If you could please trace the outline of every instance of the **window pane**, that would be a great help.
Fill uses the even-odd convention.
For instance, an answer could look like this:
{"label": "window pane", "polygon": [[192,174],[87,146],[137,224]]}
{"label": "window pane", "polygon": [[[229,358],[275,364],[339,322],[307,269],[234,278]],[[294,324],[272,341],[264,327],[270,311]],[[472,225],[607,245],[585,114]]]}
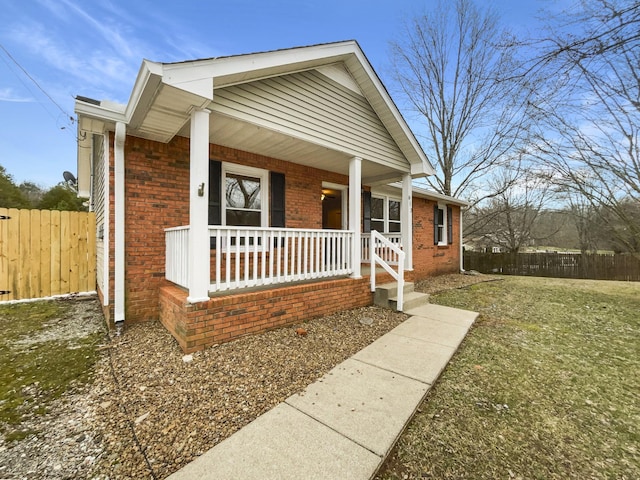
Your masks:
{"label": "window pane", "polygon": [[384,219],[384,200],[381,198],[372,197],[371,202],[371,219]]}
{"label": "window pane", "polygon": [[373,221],[372,219],[371,224],[371,229],[383,233],[384,231],[384,222],[382,221]]}
{"label": "window pane", "polygon": [[397,233],[401,231],[401,224],[397,222],[389,222],[389,232],[392,233]]}
{"label": "window pane", "polygon": [[389,203],[389,220],[394,220],[399,221],[400,219],[400,201],[390,200]]}
{"label": "window pane", "polygon": [[249,211],[226,209],[226,225],[239,226],[252,226],[261,227],[261,213],[258,211]]}
{"label": "window pane", "polygon": [[226,176],[226,202],[227,208],[239,208],[259,210],[261,208],[260,195],[260,178],[250,177],[228,173]]}
{"label": "window pane", "polygon": [[438,208],[438,225],[440,226],[444,226],[444,209],[440,208]]}

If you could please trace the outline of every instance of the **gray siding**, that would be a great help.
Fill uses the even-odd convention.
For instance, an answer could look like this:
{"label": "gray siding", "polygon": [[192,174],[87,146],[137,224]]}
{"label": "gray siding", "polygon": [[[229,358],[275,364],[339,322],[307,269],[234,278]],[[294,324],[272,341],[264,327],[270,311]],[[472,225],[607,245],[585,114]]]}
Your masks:
{"label": "gray siding", "polygon": [[92,209],[95,213],[96,219],[96,267],[97,285],[104,294],[105,291],[104,284],[104,240],[100,239],[98,233],[104,229],[105,218],[104,214],[105,196],[105,186],[108,181],[105,177],[104,148],[104,137],[101,135],[94,135],[93,140],[93,155],[92,160],[93,182],[92,188],[93,192],[92,201]]}
{"label": "gray siding", "polygon": [[408,162],[366,99],[361,95],[317,71],[307,71],[214,90],[213,110],[226,115],[279,131],[328,148],[339,149],[348,154],[406,170]]}

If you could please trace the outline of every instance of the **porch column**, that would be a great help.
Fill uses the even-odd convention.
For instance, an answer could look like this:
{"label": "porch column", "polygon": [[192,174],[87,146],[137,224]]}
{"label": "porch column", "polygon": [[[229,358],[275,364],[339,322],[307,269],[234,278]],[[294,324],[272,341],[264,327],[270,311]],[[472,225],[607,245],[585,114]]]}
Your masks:
{"label": "porch column", "polygon": [[405,174],[402,179],[402,190],[401,213],[401,230],[403,250],[405,253],[405,261],[404,270],[413,270],[413,263],[412,259],[413,243],[412,194],[412,178],[410,174]]}
{"label": "porch column", "polygon": [[114,298],[114,322],[119,325],[125,320],[125,164],[124,149],[126,134],[126,125],[122,122],[116,122],[114,140],[114,209],[115,217],[114,221],[115,227],[114,237],[115,259]]}
{"label": "porch column", "polygon": [[361,191],[362,187],[361,180],[361,167],[362,159],[358,157],[353,157],[349,163],[349,210],[348,214],[349,230],[354,232],[352,251],[352,257],[353,271],[352,278],[361,278]]}
{"label": "porch column", "polygon": [[209,110],[194,108],[191,113],[190,146],[190,167],[189,222],[190,226],[188,241],[188,278],[189,292],[187,300],[190,304],[209,300],[208,292],[210,283],[210,245],[208,229],[209,153]]}

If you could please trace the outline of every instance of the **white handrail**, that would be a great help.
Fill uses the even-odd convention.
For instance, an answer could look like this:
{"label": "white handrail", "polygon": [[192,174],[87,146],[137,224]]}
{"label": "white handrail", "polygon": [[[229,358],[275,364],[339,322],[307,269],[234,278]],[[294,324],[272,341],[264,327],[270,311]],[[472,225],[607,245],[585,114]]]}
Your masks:
{"label": "white handrail", "polygon": [[[397,310],[402,312],[403,306],[404,280],[404,268],[405,252],[396,244],[386,238],[376,230],[371,230],[371,246],[370,250],[371,260],[371,291],[375,292],[376,263],[378,263],[397,281]],[[390,265],[391,259],[397,266],[397,273]]]}
{"label": "white handrail", "polygon": [[[362,245],[361,252],[361,263],[370,263],[371,239],[370,233],[362,233],[361,236]],[[398,246],[398,247],[403,248],[402,241],[402,234],[398,232],[390,233],[382,233],[378,232],[390,241]],[[395,262],[393,258],[382,258],[390,265],[395,265]]]}

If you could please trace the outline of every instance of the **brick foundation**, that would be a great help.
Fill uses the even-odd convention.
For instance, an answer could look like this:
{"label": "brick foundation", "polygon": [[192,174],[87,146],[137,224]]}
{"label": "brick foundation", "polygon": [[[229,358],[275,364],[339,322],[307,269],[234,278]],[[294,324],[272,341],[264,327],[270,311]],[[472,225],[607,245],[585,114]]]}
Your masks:
{"label": "brick foundation", "polygon": [[212,298],[207,302],[188,304],[186,300],[188,292],[166,281],[159,289],[160,299],[159,306],[160,320],[176,339],[184,352],[188,353],[203,349],[208,346],[233,340],[245,335],[297,323],[347,309],[371,305],[372,301],[368,278],[356,279],[346,278],[313,283],[295,285],[252,292],[245,292]]}

